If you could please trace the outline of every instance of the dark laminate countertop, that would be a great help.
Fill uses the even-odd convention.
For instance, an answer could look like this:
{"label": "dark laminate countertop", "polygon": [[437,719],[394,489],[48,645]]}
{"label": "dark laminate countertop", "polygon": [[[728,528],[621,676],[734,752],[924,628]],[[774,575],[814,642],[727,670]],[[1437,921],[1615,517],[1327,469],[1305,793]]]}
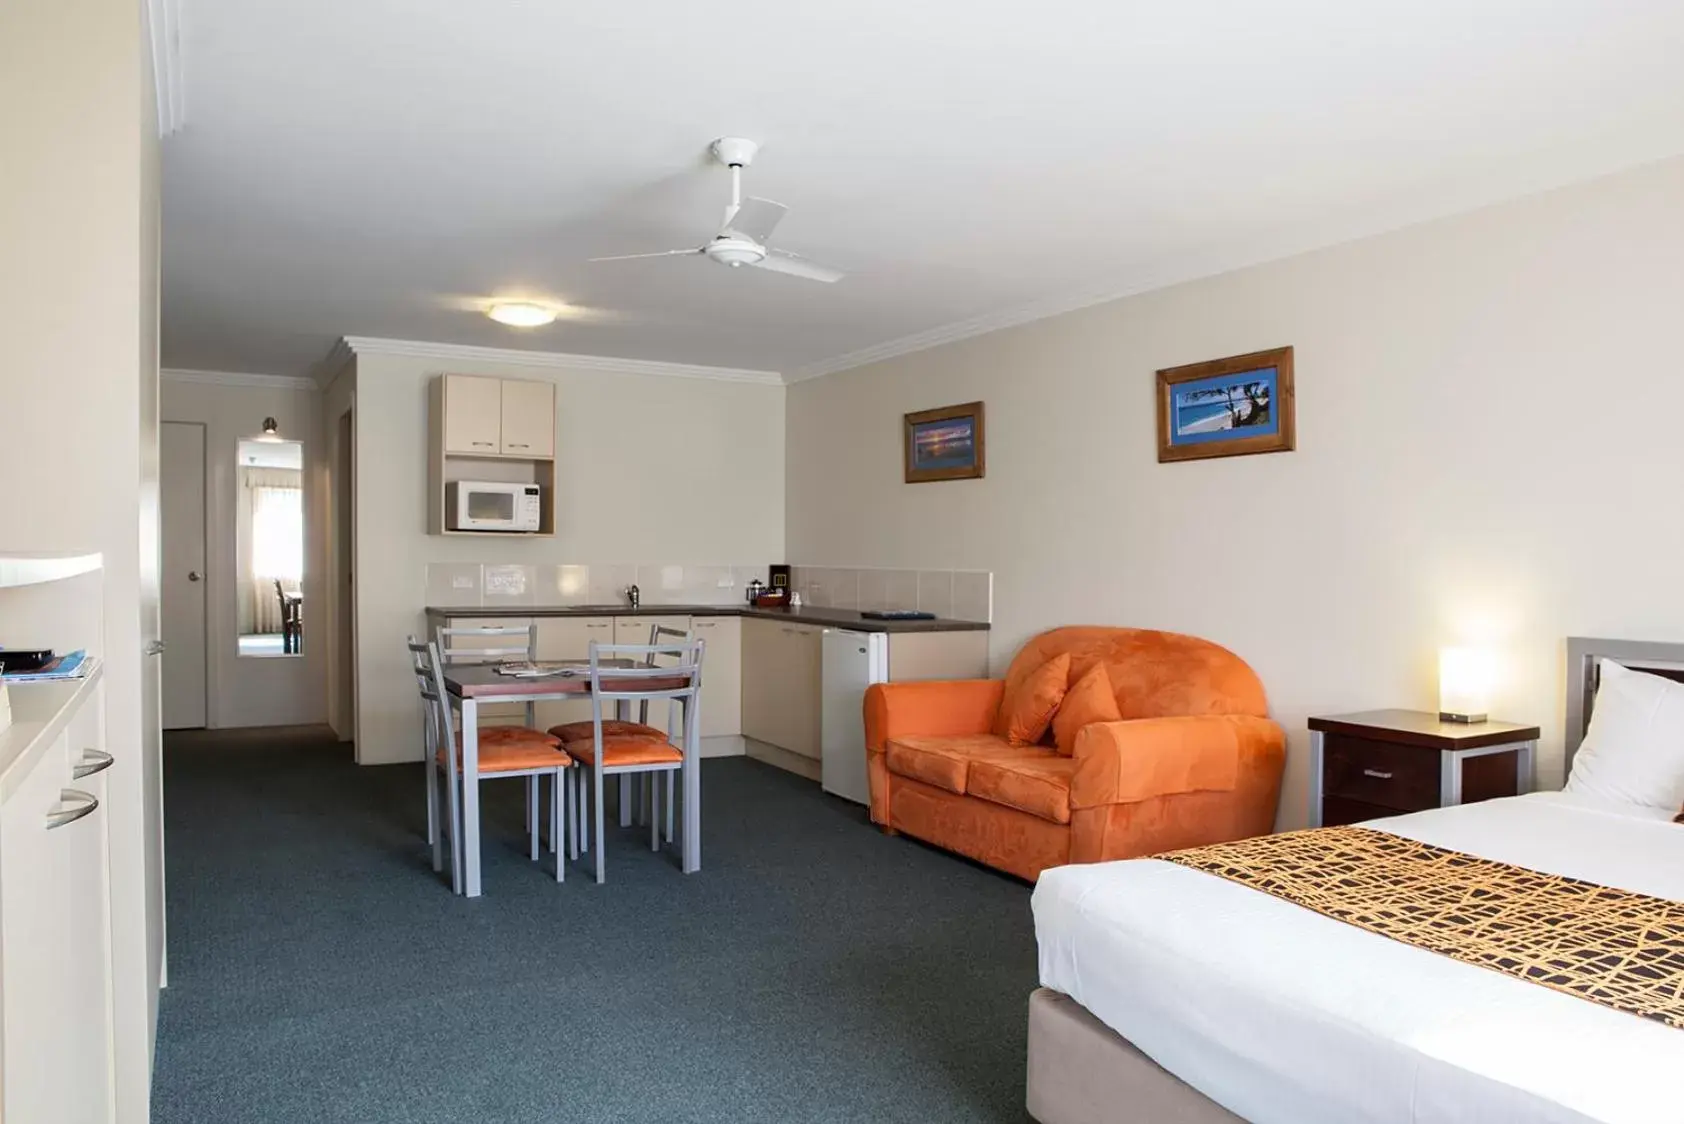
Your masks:
{"label": "dark laminate countertop", "polygon": [[429,616],[490,618],[501,617],[591,617],[684,615],[691,616],[736,616],[851,629],[868,632],[904,633],[990,630],[989,623],[940,618],[920,620],[884,620],[868,618],[853,610],[806,607],[799,610],[730,605],[646,604],[635,610],[625,605],[428,606],[425,611]]}

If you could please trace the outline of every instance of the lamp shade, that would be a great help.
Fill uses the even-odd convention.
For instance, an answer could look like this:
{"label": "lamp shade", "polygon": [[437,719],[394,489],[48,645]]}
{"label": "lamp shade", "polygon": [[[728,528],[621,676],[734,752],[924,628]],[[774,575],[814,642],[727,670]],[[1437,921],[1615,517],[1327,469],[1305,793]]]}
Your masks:
{"label": "lamp shade", "polygon": [[1472,723],[1485,721],[1488,716],[1494,665],[1492,654],[1484,649],[1469,647],[1449,647],[1441,650],[1439,656],[1439,710],[1441,720]]}

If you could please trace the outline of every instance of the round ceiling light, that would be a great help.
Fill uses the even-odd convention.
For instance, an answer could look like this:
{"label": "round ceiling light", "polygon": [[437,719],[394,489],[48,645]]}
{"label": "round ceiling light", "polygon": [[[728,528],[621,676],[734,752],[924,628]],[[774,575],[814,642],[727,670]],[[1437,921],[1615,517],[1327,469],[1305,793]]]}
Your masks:
{"label": "round ceiling light", "polygon": [[507,326],[523,328],[531,328],[544,326],[554,322],[557,317],[555,310],[545,306],[529,302],[501,302],[491,305],[486,314],[492,319]]}

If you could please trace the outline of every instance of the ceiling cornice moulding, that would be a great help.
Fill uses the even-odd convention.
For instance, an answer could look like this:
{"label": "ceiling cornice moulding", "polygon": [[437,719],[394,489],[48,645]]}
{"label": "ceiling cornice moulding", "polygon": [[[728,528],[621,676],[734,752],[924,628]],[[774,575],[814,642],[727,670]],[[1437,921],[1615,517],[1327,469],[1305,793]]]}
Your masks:
{"label": "ceiling cornice moulding", "polygon": [[185,116],[184,93],[185,86],[182,68],[180,0],[144,0],[153,59],[159,137],[165,139],[181,129]]}
{"label": "ceiling cornice moulding", "polygon": [[163,381],[213,385],[314,392],[320,389],[316,381],[310,377],[165,368],[160,370],[160,377]]}
{"label": "ceiling cornice moulding", "polygon": [[355,355],[382,355],[424,358],[466,363],[494,363],[536,367],[697,379],[766,385],[784,385],[783,376],[773,371],[719,367],[588,355],[352,336],[347,336],[343,342]]}

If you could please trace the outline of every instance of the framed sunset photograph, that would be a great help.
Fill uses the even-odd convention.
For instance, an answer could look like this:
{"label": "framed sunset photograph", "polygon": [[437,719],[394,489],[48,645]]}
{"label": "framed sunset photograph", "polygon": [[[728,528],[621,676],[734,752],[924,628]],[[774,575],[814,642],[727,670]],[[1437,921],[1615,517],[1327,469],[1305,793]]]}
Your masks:
{"label": "framed sunset photograph", "polygon": [[983,403],[979,401],[955,406],[904,414],[905,483],[977,478],[985,476],[985,436]]}
{"label": "framed sunset photograph", "polygon": [[1163,462],[1293,450],[1295,443],[1293,348],[1285,347],[1157,371],[1158,417],[1158,461]]}

